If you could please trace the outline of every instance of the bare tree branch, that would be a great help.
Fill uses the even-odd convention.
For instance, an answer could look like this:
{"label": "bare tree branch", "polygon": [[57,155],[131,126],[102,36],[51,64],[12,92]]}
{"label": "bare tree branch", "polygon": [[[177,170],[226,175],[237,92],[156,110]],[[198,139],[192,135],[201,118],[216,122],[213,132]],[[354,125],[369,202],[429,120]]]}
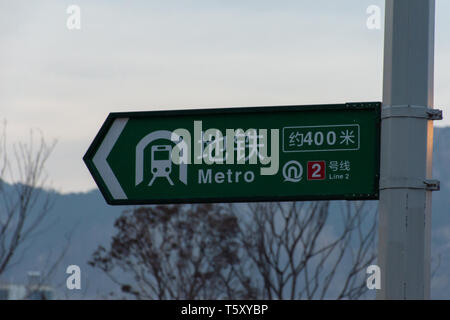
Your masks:
{"label": "bare tree branch", "polygon": [[[43,189],[48,186],[47,177],[45,171],[45,165],[57,142],[47,144],[41,132],[36,138],[35,131],[30,132],[28,142],[19,142],[12,146],[13,163],[9,156],[6,133],[6,124],[5,122],[0,138],[0,264],[0,276],[10,264],[14,263],[13,259],[24,242],[32,239],[38,227],[52,207],[53,202],[49,195],[43,195]],[[6,178],[10,181],[10,185],[6,185]]]}
{"label": "bare tree branch", "polygon": [[[260,289],[259,298],[268,299],[323,299],[332,295],[330,289],[341,288],[334,297],[340,299],[355,299],[360,297],[364,294],[366,289],[364,279],[360,276],[365,275],[365,268],[375,259],[374,243],[376,228],[376,215],[371,213],[372,223],[366,226],[367,214],[364,210],[364,203],[360,202],[352,206],[350,201],[345,203],[342,218],[342,227],[330,235],[330,229],[326,227],[326,223],[329,218],[329,202],[321,202],[262,203],[252,204],[247,204],[251,218],[242,224],[241,231],[241,241],[249,258],[254,264],[258,277],[253,277],[253,281],[258,282],[254,286]],[[344,262],[351,260],[350,266],[344,266]],[[236,205],[231,205],[237,211]]]}

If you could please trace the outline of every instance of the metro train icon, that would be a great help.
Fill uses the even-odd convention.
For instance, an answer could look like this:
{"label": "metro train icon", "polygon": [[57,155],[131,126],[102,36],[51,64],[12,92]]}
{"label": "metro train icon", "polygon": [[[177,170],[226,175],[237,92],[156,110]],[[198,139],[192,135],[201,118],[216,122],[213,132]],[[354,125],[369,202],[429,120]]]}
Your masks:
{"label": "metro train icon", "polygon": [[[136,146],[135,183],[135,187],[142,183],[147,179],[145,172],[153,174],[149,183],[144,183],[149,187],[155,186],[155,181],[158,177],[162,178],[166,178],[170,185],[174,186],[174,182],[171,175],[178,173],[175,179],[175,184],[178,181],[185,185],[188,185],[188,165],[187,161],[173,161],[175,155],[176,159],[180,159],[181,155],[188,153],[188,144],[176,134],[168,130],[158,130],[149,133],[140,140]],[[148,168],[148,160],[151,160],[150,170],[144,170],[144,167]],[[151,158],[146,161],[144,160],[148,157]],[[150,152],[146,151],[148,147]]]}
{"label": "metro train icon", "polygon": [[153,175],[148,185],[151,186],[158,177],[165,177],[171,185],[174,185],[170,177],[170,174],[172,170],[172,164],[171,157],[172,147],[169,145],[154,145],[151,149],[151,171]]}

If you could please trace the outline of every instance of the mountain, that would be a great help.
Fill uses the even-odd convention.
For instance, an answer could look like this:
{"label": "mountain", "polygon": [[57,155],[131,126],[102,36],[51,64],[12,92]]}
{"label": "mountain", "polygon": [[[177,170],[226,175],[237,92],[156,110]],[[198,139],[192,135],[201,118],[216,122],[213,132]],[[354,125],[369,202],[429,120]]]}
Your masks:
{"label": "mountain", "polygon": [[[23,283],[27,281],[27,272],[32,271],[48,270],[52,262],[67,248],[65,254],[52,275],[51,285],[55,287],[57,298],[68,299],[107,299],[110,292],[119,292],[118,287],[104,274],[100,271],[91,267],[87,263],[95,250],[99,245],[108,246],[114,231],[114,222],[123,210],[130,209],[129,207],[107,205],[99,191],[94,190],[87,193],[60,194],[48,191],[55,201],[53,207],[40,226],[40,233],[30,239],[18,254],[18,263],[13,266],[1,277],[0,281],[12,283]],[[434,143],[434,153],[433,178],[441,180],[441,191],[433,193],[432,244],[433,267],[438,267],[432,279],[432,298],[439,299],[450,298],[450,274],[446,271],[450,269],[450,209],[450,127],[435,128]],[[70,265],[77,265],[81,268],[82,290],[68,290],[65,284],[67,276],[66,269]],[[329,223],[335,223],[335,218],[331,218]]]}
{"label": "mountain", "polygon": [[[87,263],[92,253],[99,244],[107,245],[113,233],[113,226],[115,220],[125,208],[108,206],[99,191],[95,190],[87,193],[61,194],[55,193],[51,194],[54,204],[52,208],[40,225],[38,234],[25,242],[19,255],[20,262],[8,269],[2,277],[3,282],[18,283],[26,283],[28,271],[35,271],[48,270],[64,251],[64,256],[52,275],[51,284],[56,288],[60,298],[73,298],[77,299],[84,298],[101,298],[115,287],[103,273],[90,267]],[[65,273],[68,265],[77,265],[81,268],[82,290],[69,291],[65,287],[65,281],[69,275]]]}

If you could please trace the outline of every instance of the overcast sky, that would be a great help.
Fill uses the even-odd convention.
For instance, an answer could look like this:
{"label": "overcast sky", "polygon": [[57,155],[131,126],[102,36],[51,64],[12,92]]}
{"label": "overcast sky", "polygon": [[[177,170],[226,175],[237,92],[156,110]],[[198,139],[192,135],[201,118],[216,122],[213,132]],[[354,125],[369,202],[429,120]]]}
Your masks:
{"label": "overcast sky", "polygon": [[[366,25],[368,5],[378,5],[384,11],[384,0],[318,0],[312,1],[238,0],[144,1],[120,0],[36,1],[0,0],[0,120],[7,119],[8,142],[14,142],[25,138],[31,128],[40,129],[48,140],[57,139],[58,143],[48,163],[47,171],[55,189],[64,192],[88,191],[96,186],[81,159],[109,112],[216,107],[338,103],[357,101],[382,101],[383,24],[380,30],[369,30]],[[450,0],[437,0],[435,104],[450,112]],[[69,30],[66,26],[68,5],[77,4],[81,10],[81,30]],[[450,116],[437,125],[450,125]]]}

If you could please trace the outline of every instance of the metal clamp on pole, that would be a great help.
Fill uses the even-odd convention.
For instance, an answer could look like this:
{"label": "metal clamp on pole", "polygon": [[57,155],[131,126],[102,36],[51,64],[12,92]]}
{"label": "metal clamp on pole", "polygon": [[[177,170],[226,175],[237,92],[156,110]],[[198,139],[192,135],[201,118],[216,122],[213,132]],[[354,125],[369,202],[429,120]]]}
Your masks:
{"label": "metal clamp on pole", "polygon": [[394,106],[387,105],[382,106],[381,119],[394,118],[420,118],[428,120],[443,120],[443,114],[442,110],[429,108],[425,106],[409,105],[392,105]]}
{"label": "metal clamp on pole", "polygon": [[440,181],[438,180],[425,180],[424,182],[426,185],[426,190],[431,191],[440,191]]}
{"label": "metal clamp on pole", "polygon": [[380,180],[380,185],[379,190],[388,189],[421,189],[429,191],[440,191],[440,180],[429,180],[402,178],[385,178]]}

